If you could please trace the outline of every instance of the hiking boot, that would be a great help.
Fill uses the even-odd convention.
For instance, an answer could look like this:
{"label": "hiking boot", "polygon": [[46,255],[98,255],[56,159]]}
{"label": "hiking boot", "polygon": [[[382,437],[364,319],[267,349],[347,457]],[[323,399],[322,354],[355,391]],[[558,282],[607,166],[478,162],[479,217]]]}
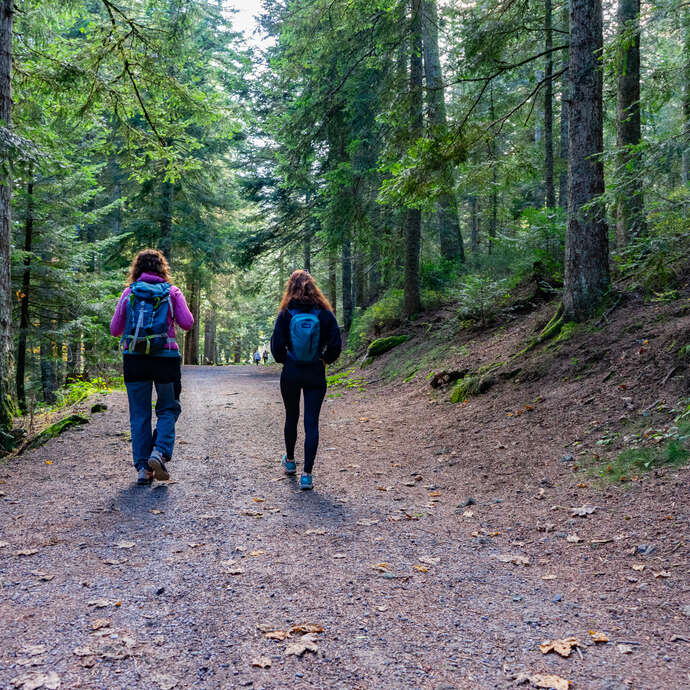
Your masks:
{"label": "hiking boot", "polygon": [[281,461],[281,466],[283,467],[285,474],[290,475],[296,475],[296,462],[293,460],[288,460],[286,454],[284,454]]}
{"label": "hiking boot", "polygon": [[154,449],[148,461],[148,466],[156,480],[163,481],[169,480],[170,476],[165,466],[162,454],[156,449]]}
{"label": "hiking boot", "polygon": [[302,473],[300,477],[299,484],[299,488],[302,490],[309,490],[313,489],[312,474]]}
{"label": "hiking boot", "polygon": [[146,485],[151,484],[153,476],[152,472],[145,468],[141,468],[138,472],[138,477],[137,484],[142,485]]}

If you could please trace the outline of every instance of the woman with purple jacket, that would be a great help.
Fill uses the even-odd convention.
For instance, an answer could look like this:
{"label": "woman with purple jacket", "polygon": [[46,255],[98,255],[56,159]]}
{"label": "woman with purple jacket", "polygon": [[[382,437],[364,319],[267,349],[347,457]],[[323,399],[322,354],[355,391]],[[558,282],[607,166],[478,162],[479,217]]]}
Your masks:
{"label": "woman with purple jacket", "polygon": [[[171,284],[169,264],[161,252],[154,249],[144,249],[137,254],[131,264],[126,287],[121,296],[110,325],[111,335],[121,337],[124,379],[128,395],[133,459],[139,484],[150,484],[154,476],[157,480],[169,480],[169,474],[164,463],[172,457],[175,435],[175,424],[181,411],[179,400],[181,385],[180,353],[175,338],[175,323],[185,330],[192,328],[194,319],[179,288]],[[152,433],[152,389],[155,384],[157,394],[156,411],[156,428]]]}

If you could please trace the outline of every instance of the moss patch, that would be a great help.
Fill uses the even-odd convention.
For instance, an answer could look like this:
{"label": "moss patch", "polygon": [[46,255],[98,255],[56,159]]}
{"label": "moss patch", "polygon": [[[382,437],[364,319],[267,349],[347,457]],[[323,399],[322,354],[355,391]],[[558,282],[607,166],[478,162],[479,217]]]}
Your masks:
{"label": "moss patch", "polygon": [[412,336],[408,335],[400,335],[396,336],[391,336],[374,340],[369,346],[367,353],[367,358],[371,358],[379,356],[405,342],[411,339]]}
{"label": "moss patch", "polygon": [[72,414],[49,426],[30,441],[26,446],[26,450],[34,449],[43,445],[49,440],[58,436],[68,429],[72,427],[88,423],[89,418],[81,414]]}
{"label": "moss patch", "polygon": [[108,408],[106,404],[102,403],[95,403],[91,408],[91,412],[92,414],[106,411]]}

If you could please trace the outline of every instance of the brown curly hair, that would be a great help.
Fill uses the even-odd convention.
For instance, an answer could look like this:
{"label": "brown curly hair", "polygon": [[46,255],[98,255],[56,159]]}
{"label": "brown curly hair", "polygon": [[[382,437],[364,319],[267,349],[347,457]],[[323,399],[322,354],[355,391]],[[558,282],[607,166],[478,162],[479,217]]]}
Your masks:
{"label": "brown curly hair", "polygon": [[279,306],[279,311],[286,310],[291,300],[294,300],[298,302],[311,304],[316,307],[332,311],[331,305],[316,284],[312,276],[306,270],[297,270],[292,273],[287,282],[286,288]]}
{"label": "brown curly hair", "polygon": [[153,273],[163,278],[166,282],[171,283],[170,268],[168,262],[163,253],[156,249],[142,249],[134,258],[131,264],[126,284],[130,285],[138,280],[143,273]]}

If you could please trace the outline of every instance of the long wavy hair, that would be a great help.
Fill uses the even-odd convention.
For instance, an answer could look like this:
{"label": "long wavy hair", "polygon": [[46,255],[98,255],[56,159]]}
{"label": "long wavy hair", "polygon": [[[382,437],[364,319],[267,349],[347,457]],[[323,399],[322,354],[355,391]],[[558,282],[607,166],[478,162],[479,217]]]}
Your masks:
{"label": "long wavy hair", "polygon": [[163,253],[156,249],[142,249],[134,258],[131,264],[126,284],[130,285],[138,280],[143,273],[151,273],[159,276],[168,283],[172,283],[169,264]]}
{"label": "long wavy hair", "polygon": [[312,276],[306,270],[297,270],[292,273],[287,282],[285,291],[280,303],[279,311],[287,310],[289,303],[293,300],[305,304],[310,304],[316,307],[332,311],[332,307],[315,282]]}

